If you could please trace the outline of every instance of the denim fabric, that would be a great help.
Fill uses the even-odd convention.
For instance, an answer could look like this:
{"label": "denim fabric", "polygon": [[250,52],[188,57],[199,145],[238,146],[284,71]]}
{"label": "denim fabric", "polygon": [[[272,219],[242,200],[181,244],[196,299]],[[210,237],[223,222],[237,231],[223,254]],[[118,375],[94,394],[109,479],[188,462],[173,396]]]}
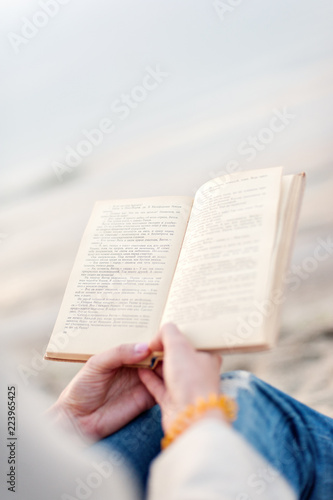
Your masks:
{"label": "denim fabric", "polygon": [[233,426],[260,453],[279,471],[283,474],[295,490],[298,498],[302,500],[333,500],[333,420],[313,410],[247,372],[237,371],[224,374],[222,378],[222,391],[236,398],[239,407],[238,416]]}
{"label": "denim fabric", "polygon": [[137,476],[139,487],[141,484],[143,497],[146,489],[150,463],[157,456],[161,449],[160,444],[163,434],[161,423],[161,413],[159,405],[155,405],[154,407],[145,412],[118,431],[100,441],[98,444],[121,453],[130,469]]}
{"label": "denim fabric", "polygon": [[[333,420],[311,409],[247,372],[236,371],[223,374],[221,386],[223,392],[235,398],[239,407],[237,419],[233,424],[234,428],[286,478],[295,490],[298,498],[302,500],[333,500]],[[119,431],[101,441],[100,444],[121,452],[131,468],[136,472],[144,493],[146,485],[150,463],[160,451],[160,442],[162,435],[160,408],[156,406],[141,415]],[[256,471],[255,477],[251,478],[254,487],[260,488],[266,481],[274,481],[272,471]]]}

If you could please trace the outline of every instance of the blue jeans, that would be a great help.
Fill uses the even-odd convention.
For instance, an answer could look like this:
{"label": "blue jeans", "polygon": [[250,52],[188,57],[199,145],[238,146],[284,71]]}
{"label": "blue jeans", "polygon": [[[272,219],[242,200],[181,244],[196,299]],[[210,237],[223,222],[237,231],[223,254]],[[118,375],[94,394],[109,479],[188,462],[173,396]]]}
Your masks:
{"label": "blue jeans", "polygon": [[[235,398],[238,404],[238,416],[233,425],[236,430],[283,475],[295,490],[297,498],[304,500],[333,500],[333,420],[313,410],[247,372],[242,371],[226,372],[222,377],[221,390]],[[163,435],[160,409],[157,405],[145,412],[120,430],[99,442],[120,452],[138,477],[144,495],[150,463],[160,451],[160,441]]]}

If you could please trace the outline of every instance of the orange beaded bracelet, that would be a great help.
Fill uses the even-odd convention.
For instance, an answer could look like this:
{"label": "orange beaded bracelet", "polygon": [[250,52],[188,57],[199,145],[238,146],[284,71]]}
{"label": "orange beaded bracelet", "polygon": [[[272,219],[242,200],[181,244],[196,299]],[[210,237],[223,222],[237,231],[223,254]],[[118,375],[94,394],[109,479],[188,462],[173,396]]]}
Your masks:
{"label": "orange beaded bracelet", "polygon": [[237,413],[237,405],[235,401],[229,397],[225,395],[210,394],[207,400],[198,397],[196,404],[189,405],[183,412],[181,412],[173,422],[161,442],[162,449],[164,449],[168,446],[194,422],[198,420],[206,411],[213,409],[218,409],[222,412],[229,422],[235,420]]}

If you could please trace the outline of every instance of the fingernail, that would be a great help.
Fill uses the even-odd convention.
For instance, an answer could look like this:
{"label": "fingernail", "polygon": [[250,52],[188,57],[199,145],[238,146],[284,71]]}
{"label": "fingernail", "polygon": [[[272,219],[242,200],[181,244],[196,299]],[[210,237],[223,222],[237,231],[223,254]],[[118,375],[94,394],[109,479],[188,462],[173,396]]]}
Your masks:
{"label": "fingernail", "polygon": [[172,323],[168,323],[163,326],[164,333],[165,332],[167,335],[172,334],[178,334],[179,331],[176,325]]}
{"label": "fingernail", "polygon": [[149,349],[149,347],[147,343],[137,343],[134,348],[135,353],[140,354],[141,354],[148,351]]}

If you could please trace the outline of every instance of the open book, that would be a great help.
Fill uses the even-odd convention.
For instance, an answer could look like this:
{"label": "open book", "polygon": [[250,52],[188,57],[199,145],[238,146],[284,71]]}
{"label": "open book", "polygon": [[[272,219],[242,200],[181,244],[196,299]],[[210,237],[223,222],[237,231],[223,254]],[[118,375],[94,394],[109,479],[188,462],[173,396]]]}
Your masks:
{"label": "open book", "polygon": [[[279,309],[284,300],[283,286],[305,183],[305,174],[283,176],[283,167],[239,172],[211,180],[200,187],[193,199],[189,197],[169,196],[138,199],[120,199],[97,202],[82,239],[55,327],[45,354],[46,359],[74,361],[85,361],[92,355],[122,343],[149,342],[156,334],[162,324],[170,321],[176,324],[198,350],[245,351],[266,349],[274,345],[279,327]],[[156,357],[155,353],[142,363],[149,366]]]}

